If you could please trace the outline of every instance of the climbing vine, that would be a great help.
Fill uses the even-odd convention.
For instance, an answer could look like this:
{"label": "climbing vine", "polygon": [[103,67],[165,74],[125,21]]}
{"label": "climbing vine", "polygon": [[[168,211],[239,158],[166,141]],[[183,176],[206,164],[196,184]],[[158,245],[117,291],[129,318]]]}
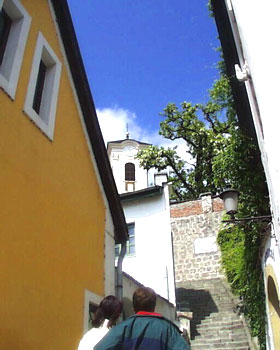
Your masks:
{"label": "climbing vine", "polygon": [[258,256],[259,246],[261,242],[259,232],[259,228],[252,225],[249,227],[241,227],[235,226],[224,228],[219,232],[218,241],[222,251],[222,261],[227,277],[232,289],[233,293],[239,296],[241,300],[241,310],[245,315],[249,323],[251,330],[253,336],[257,336],[260,344],[261,349],[265,350],[265,317],[264,288],[262,276],[262,270]]}
{"label": "climbing vine", "polygon": [[[265,310],[265,297],[261,263],[260,250],[267,226],[256,222],[250,222],[252,223],[224,224],[218,235],[218,242],[220,246],[222,254],[222,263],[233,293],[239,296],[241,301],[241,310],[245,315],[251,328],[252,336],[257,336],[262,350],[266,349],[265,332],[265,325],[266,321]],[[237,217],[243,218],[248,217],[260,216],[269,214],[269,204],[267,186],[258,148],[255,140],[245,135],[239,127],[233,123],[231,130],[230,140],[215,159],[213,170],[214,176],[217,183],[224,181],[240,191],[238,213]],[[233,105],[228,107],[234,112]]]}

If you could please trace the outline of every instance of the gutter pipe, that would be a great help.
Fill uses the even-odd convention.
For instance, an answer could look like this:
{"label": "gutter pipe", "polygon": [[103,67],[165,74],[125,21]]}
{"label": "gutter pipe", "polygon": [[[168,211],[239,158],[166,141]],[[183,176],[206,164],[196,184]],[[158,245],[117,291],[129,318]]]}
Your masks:
{"label": "gutter pipe", "polygon": [[121,301],[123,298],[123,282],[122,269],[122,265],[124,257],[126,253],[126,241],[122,241],[124,242],[121,242],[121,249],[117,264],[116,289],[116,295]]}

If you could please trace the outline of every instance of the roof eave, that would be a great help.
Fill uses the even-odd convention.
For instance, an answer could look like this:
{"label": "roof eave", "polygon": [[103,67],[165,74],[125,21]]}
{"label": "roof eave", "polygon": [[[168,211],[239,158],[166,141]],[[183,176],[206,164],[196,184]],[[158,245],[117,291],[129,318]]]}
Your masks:
{"label": "roof eave", "polygon": [[141,145],[146,145],[148,146],[152,144],[148,143],[147,143],[135,140],[136,139],[122,139],[124,140],[119,140],[111,141],[107,142],[107,147],[112,144],[121,144],[125,142],[129,142],[130,141],[135,142]]}
{"label": "roof eave", "polygon": [[130,192],[120,194],[121,201],[122,203],[125,202],[134,201],[140,199],[151,197],[159,195],[163,193],[163,187],[161,186],[153,186],[141,190]]}
{"label": "roof eave", "polygon": [[124,242],[128,236],[127,227],[121,203],[112,172],[107,153],[103,138],[98,121],[94,104],[89,85],[78,43],[72,21],[68,5],[66,0],[51,0],[55,14],[69,65],[83,117],[89,138],[90,143],[97,165],[102,183],[108,202],[115,230],[115,239],[116,243]]}
{"label": "roof eave", "polygon": [[227,75],[230,79],[230,83],[235,104],[235,108],[238,118],[240,126],[250,136],[257,140],[251,109],[245,85],[236,79],[234,64],[240,64],[234,38],[226,6],[225,1],[215,0],[211,0],[212,7],[222,48],[224,61],[225,61]]}

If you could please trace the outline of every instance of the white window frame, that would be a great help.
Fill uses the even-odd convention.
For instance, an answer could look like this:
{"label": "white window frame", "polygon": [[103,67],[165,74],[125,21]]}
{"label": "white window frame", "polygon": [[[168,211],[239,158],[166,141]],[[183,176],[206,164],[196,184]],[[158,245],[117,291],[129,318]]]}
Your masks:
{"label": "white window frame", "polygon": [[[133,228],[133,235],[131,235],[129,234],[129,239],[127,241],[127,255],[130,256],[134,256],[136,255],[135,244],[135,222],[132,222],[127,224],[128,229],[128,233],[130,233],[130,228]],[[133,245],[134,247],[134,251],[135,252],[131,253],[131,247],[132,245],[130,243],[130,237],[133,236],[134,238],[134,243]]]}
{"label": "white window frame", "polygon": [[[30,118],[50,140],[53,140],[57,103],[62,65],[60,61],[41,32],[39,32],[36,46],[33,60],[26,98],[24,106],[24,111]],[[47,67],[39,115],[33,108],[33,103],[39,69],[41,59]]]}
{"label": "white window frame", "polygon": [[[126,242],[126,257],[132,257],[136,256],[135,241],[135,222],[129,222],[131,223],[127,223],[129,237],[127,241]],[[130,232],[129,228],[132,227],[133,227],[134,231],[133,237],[134,237],[134,251],[132,254],[130,250],[131,250],[130,237]],[[120,254],[121,248],[121,244],[116,244],[115,247],[115,258],[119,258],[118,257]],[[118,249],[118,254],[117,252]]]}
{"label": "white window frame", "polygon": [[30,27],[31,22],[31,18],[25,9],[22,5],[19,0],[0,0],[0,11],[3,7],[7,13],[12,20],[11,30],[10,31],[9,36],[2,63],[0,67],[0,86],[14,101],[15,96],[25,48]]}
{"label": "white window frame", "polygon": [[84,303],[84,310],[83,329],[85,334],[89,329],[89,307],[90,303],[97,304],[98,306],[103,298],[103,297],[100,296],[86,289],[85,288]]}

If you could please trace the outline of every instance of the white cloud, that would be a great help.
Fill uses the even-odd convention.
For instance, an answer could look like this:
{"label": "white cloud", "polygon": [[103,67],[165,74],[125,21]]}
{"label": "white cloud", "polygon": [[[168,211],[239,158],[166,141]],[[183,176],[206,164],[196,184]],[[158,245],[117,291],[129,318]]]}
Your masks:
{"label": "white cloud", "polygon": [[105,143],[106,144],[110,141],[121,140],[126,138],[127,124],[129,130],[130,138],[140,141],[150,143],[154,145],[162,146],[166,148],[169,147],[173,147],[177,146],[177,152],[179,156],[180,156],[188,162],[191,162],[191,157],[186,151],[186,146],[184,140],[179,140],[171,141],[164,138],[158,134],[158,130],[154,132],[150,132],[140,125],[137,121],[137,117],[135,113],[125,109],[117,107],[113,108],[109,108],[97,109],[97,114],[99,122]]}
{"label": "white cloud", "polygon": [[99,122],[105,143],[110,141],[121,140],[126,138],[126,129],[128,123],[129,130],[131,137],[137,140],[141,137],[141,128],[136,121],[136,117],[135,113],[129,111],[121,108],[109,108],[97,109],[97,114]]}

